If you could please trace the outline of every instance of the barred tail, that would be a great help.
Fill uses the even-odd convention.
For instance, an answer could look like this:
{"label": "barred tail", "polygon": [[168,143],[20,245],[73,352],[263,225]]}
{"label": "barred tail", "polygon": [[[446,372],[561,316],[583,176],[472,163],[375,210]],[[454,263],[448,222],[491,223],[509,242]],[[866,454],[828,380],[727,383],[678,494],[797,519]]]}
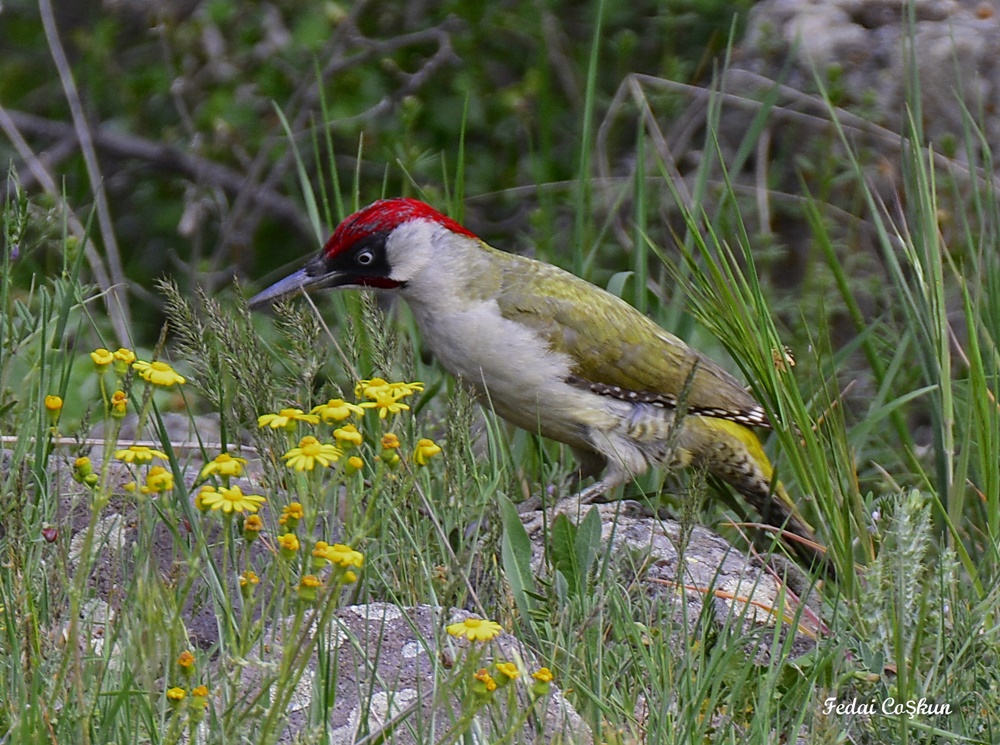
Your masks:
{"label": "barred tail", "polygon": [[694,456],[693,464],[703,466],[708,472],[733,486],[746,500],[767,524],[798,537],[785,539],[784,543],[806,564],[823,570],[828,576],[832,576],[832,568],[818,544],[813,528],[806,522],[781,484],[774,481],[773,469],[756,434],[746,426],[726,420],[706,417],[689,417],[684,421],[691,440],[685,444]]}

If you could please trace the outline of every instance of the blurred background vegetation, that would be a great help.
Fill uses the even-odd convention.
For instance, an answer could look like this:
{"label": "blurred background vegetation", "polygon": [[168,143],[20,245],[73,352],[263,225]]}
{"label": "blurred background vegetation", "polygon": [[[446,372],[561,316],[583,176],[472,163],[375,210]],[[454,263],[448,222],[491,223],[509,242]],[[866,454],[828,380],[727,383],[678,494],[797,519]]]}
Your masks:
{"label": "blurred background vegetation", "polygon": [[[756,741],[773,740],[772,705],[796,726],[819,713],[824,691],[839,685],[865,701],[892,696],[943,702],[962,691],[982,697],[956,713],[965,741],[995,742],[1000,646],[995,622],[1000,571],[1000,302],[1000,210],[989,135],[999,97],[957,101],[955,80],[990,93],[992,59],[993,5],[968,2],[765,3],[790,15],[806,6],[828,64],[822,70],[787,45],[795,23],[750,25],[751,1],[679,0],[358,3],[111,0],[92,2],[0,0],[0,162],[17,172],[6,180],[0,309],[0,424],[40,450],[48,431],[42,402],[53,380],[82,407],[101,398],[77,386],[92,368],[71,363],[99,344],[148,352],[160,338],[165,302],[155,280],[170,276],[182,297],[222,317],[239,307],[228,296],[234,278],[255,289],[314,251],[339,217],[383,195],[421,195],[500,248],[539,255],[608,288],[745,377],[779,422],[779,476],[810,510],[843,575],[829,594],[831,630],[813,664],[773,668],[785,680],[807,672],[787,689],[762,666],[758,686],[737,684],[723,708],[740,714],[758,706]],[[169,340],[201,380],[241,374],[259,389],[258,401],[307,399],[339,381],[324,368],[340,365],[314,318],[257,314],[236,334],[175,328]],[[691,731],[705,731],[704,692],[727,682],[700,658],[708,644],[654,659],[634,643],[636,667],[595,664],[609,649],[603,630],[591,625],[592,645],[579,658],[583,692],[624,680],[625,703],[609,720],[632,718],[636,679],[679,693]],[[569,476],[567,463],[524,434],[506,439],[512,457],[495,458],[481,483],[472,457],[455,471],[454,525],[467,524],[470,502],[496,504],[494,474],[512,473],[525,494]],[[365,374],[391,358],[429,384],[428,401],[445,385],[422,356],[372,333],[367,343],[346,344]],[[382,316],[354,294],[328,300],[357,314],[331,313],[348,343]],[[818,722],[841,740],[846,726],[892,731],[877,742],[909,742],[907,718]],[[773,44],[772,67],[729,65],[730,38],[744,44],[745,23],[761,60]],[[698,507],[703,524],[727,526],[732,512],[715,504]],[[580,625],[567,614],[553,646],[573,648]],[[12,510],[0,523],[35,532],[42,523]],[[421,414],[421,426],[458,419],[436,405]],[[33,534],[24,540],[39,567],[44,541]],[[9,487],[10,502],[19,508],[29,489]],[[795,352],[795,374],[787,374],[783,344]],[[214,356],[190,354],[198,341],[217,348]],[[79,288],[77,263],[99,292]],[[458,531],[470,556],[481,552],[467,532]],[[45,483],[45,452],[36,458],[37,483]],[[959,61],[953,40],[979,52]],[[661,732],[674,732],[671,710],[664,709]],[[965,12],[964,37],[947,19]],[[830,34],[823,11],[845,23]],[[402,544],[416,557],[430,540]],[[861,65],[830,40],[848,41]],[[236,416],[229,400],[220,400],[221,417]],[[88,417],[66,411],[62,427]],[[22,659],[15,653],[8,668],[21,676]],[[269,386],[272,367],[285,386]]]}
{"label": "blurred background vegetation", "polygon": [[[161,300],[151,290],[154,278],[170,274],[188,291],[197,282],[213,293],[236,277],[248,283],[317,248],[297,179],[294,154],[277,109],[286,117],[313,183],[325,189],[334,211],[354,209],[334,196],[332,178],[339,176],[342,194],[359,193],[363,204],[383,195],[420,193],[441,205],[458,172],[464,181],[468,222],[492,242],[523,251],[529,235],[556,262],[574,266],[573,216],[560,221],[555,204],[568,204],[594,145],[594,131],[625,75],[637,72],[688,82],[706,82],[750,1],[644,0],[627,4],[554,2],[306,2],[299,0],[241,3],[230,0],[49,1],[7,0],[0,13],[0,102],[4,109],[0,162],[13,162],[27,194],[45,191],[38,169],[54,174],[53,195],[33,200],[36,218],[21,241],[16,282],[26,288],[35,272],[58,272],[63,258],[57,253],[66,208],[87,224],[109,281],[126,282],[131,334],[149,344],[159,331]],[[80,145],[81,129],[96,158],[89,171]],[[103,223],[94,192],[106,192],[108,221]],[[330,158],[314,144],[332,148],[339,174],[328,173]],[[617,154],[611,141],[610,159],[630,157],[631,137]],[[67,67],[60,72],[54,60],[64,55]],[[69,73],[76,92],[66,95]]]}
{"label": "blurred background vegetation", "polygon": [[[854,443],[863,483],[895,489],[884,463],[898,461],[902,483],[916,483],[919,457],[933,451],[941,475],[954,455],[939,427],[955,420],[938,412],[937,368],[966,366],[964,292],[1000,328],[991,281],[967,285],[967,276],[1000,276],[993,248],[1000,233],[985,103],[954,100],[955,80],[932,73],[947,68],[953,39],[983,51],[954,71],[970,90],[992,90],[980,72],[990,48],[976,35],[995,21],[967,3],[778,3],[666,0],[237,3],[232,0],[102,0],[101,2],[6,1],[0,11],[0,163],[13,163],[6,204],[28,194],[24,226],[5,226],[16,295],[64,270],[65,246],[86,248],[83,258],[108,314],[84,303],[105,344],[152,348],[165,316],[155,279],[170,276],[183,294],[226,298],[234,278],[254,290],[313,253],[340,218],[384,194],[422,196],[503,250],[536,254],[623,296],[657,321],[759,385],[760,380],[717,324],[690,312],[691,283],[668,268],[682,262],[675,247],[692,239],[679,205],[703,219],[724,247],[743,247],[756,264],[769,319],[800,362],[795,377],[811,392],[816,417],[834,405],[849,425],[864,423]],[[943,358],[927,367],[905,357],[932,317],[944,341],[920,339]],[[780,18],[802,12],[816,33],[813,43],[790,46],[794,30]],[[941,298],[914,305],[912,282],[940,275]],[[824,69],[801,49],[827,50]],[[832,12],[841,26],[802,11]],[[833,42],[852,39],[856,60]]]}

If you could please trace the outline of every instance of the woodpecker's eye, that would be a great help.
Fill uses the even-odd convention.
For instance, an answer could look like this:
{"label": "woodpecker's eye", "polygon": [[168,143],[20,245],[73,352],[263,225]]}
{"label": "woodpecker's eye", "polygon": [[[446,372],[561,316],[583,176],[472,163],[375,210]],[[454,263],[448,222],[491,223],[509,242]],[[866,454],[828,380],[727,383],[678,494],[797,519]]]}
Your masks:
{"label": "woodpecker's eye", "polygon": [[357,254],[356,261],[359,265],[366,266],[370,265],[374,260],[375,257],[373,252],[369,250],[363,250]]}

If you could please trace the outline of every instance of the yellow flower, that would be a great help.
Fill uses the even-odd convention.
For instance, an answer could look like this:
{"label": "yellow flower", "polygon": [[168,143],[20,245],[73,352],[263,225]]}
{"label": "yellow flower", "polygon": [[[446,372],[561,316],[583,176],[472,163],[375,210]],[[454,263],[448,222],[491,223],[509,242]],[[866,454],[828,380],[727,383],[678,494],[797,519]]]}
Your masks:
{"label": "yellow flower", "polygon": [[124,363],[130,365],[136,361],[136,356],[133,351],[125,348],[120,348],[113,353],[113,359]]}
{"label": "yellow flower", "polygon": [[325,404],[318,405],[311,410],[311,414],[319,415],[324,423],[329,424],[347,419],[354,414],[361,415],[364,413],[363,409],[355,404],[346,402],[342,399],[331,399]]}
{"label": "yellow flower", "polygon": [[195,674],[195,665],[196,661],[194,656],[190,651],[185,650],[177,658],[176,663],[184,677],[189,679]]}
{"label": "yellow flower", "polygon": [[324,467],[332,465],[338,461],[342,454],[341,450],[334,445],[321,443],[313,435],[302,438],[297,448],[293,448],[281,457],[286,460],[289,467],[299,471],[310,471],[314,469],[317,463]]}
{"label": "yellow flower", "polygon": [[379,393],[372,401],[365,401],[359,405],[363,408],[377,408],[379,411],[379,417],[384,419],[389,414],[397,414],[410,408],[407,404],[400,402],[398,397],[391,390],[387,388]]}
{"label": "yellow flower", "polygon": [[345,450],[351,447],[361,446],[364,438],[354,425],[348,424],[333,431],[333,435],[339,446]]}
{"label": "yellow flower", "polygon": [[390,468],[395,468],[400,462],[400,457],[396,451],[401,446],[397,436],[392,433],[388,433],[382,437],[381,442],[382,450],[378,458]]}
{"label": "yellow flower", "polygon": [[211,508],[210,504],[206,504],[204,500],[206,496],[217,494],[215,487],[209,484],[205,484],[194,497],[194,506],[203,513],[208,512]]}
{"label": "yellow flower", "polygon": [[186,650],[180,654],[176,661],[177,665],[184,671],[189,671],[195,663],[195,657],[190,651]]}
{"label": "yellow flower", "polygon": [[539,668],[539,670],[532,674],[532,678],[540,681],[549,683],[553,681],[554,677],[550,669],[546,667]]}
{"label": "yellow flower", "polygon": [[123,377],[127,374],[129,368],[136,360],[136,356],[133,351],[125,348],[119,348],[113,355],[113,363],[116,374]]}
{"label": "yellow flower", "polygon": [[345,568],[352,567],[361,568],[365,559],[362,553],[353,549],[346,545],[337,543],[326,548],[323,555],[331,563]]}
{"label": "yellow flower", "polygon": [[311,553],[310,566],[314,569],[318,571],[327,566],[327,562],[325,558],[325,553],[329,545],[326,541],[319,540],[315,543]]}
{"label": "yellow flower", "polygon": [[114,457],[127,463],[147,463],[152,461],[154,457],[164,460],[168,460],[168,456],[163,452],[139,445],[133,445],[126,449],[119,450],[114,453]]}
{"label": "yellow flower", "polygon": [[486,694],[491,693],[496,690],[497,686],[495,681],[484,667],[475,673],[473,677],[477,683],[474,687],[475,692],[481,694]]}
{"label": "yellow flower", "polygon": [[300,581],[298,589],[298,595],[299,599],[305,602],[312,602],[316,600],[319,588],[321,588],[323,583],[319,578],[314,575],[304,575]]}
{"label": "yellow flower", "polygon": [[63,406],[63,399],[56,395],[47,395],[44,399],[44,405],[48,413],[49,422],[52,427],[56,426],[59,420]]}
{"label": "yellow flower", "polygon": [[307,414],[302,410],[297,408],[285,408],[280,410],[278,414],[266,414],[258,417],[258,424],[259,428],[269,427],[273,429],[285,429],[292,432],[296,426],[296,422],[301,421],[310,424],[318,424],[320,419],[317,415]]}
{"label": "yellow flower", "polygon": [[464,637],[470,641],[490,641],[502,632],[502,627],[494,621],[470,617],[460,622],[451,624],[446,627],[447,633],[458,638]]}
{"label": "yellow flower", "polygon": [[279,523],[289,530],[294,530],[298,523],[304,516],[304,509],[300,502],[292,502],[283,508],[281,516],[279,518]]}
{"label": "yellow flower", "polygon": [[241,591],[246,597],[260,581],[259,577],[251,570],[247,570],[239,575],[239,583]]}
{"label": "yellow flower", "polygon": [[220,510],[226,513],[237,513],[248,512],[255,513],[266,500],[263,496],[255,495],[244,495],[239,485],[231,488],[221,487],[217,490],[208,491],[204,488],[200,491],[201,504],[214,510]]}
{"label": "yellow flower", "polygon": [[110,402],[110,412],[112,416],[119,419],[124,417],[127,411],[128,396],[122,391],[117,389],[111,397]]}
{"label": "yellow flower", "polygon": [[203,719],[205,710],[208,705],[208,701],[209,689],[204,685],[200,685],[191,690],[190,698],[187,705],[189,714],[193,723],[199,722]]}
{"label": "yellow flower", "polygon": [[175,384],[182,384],[186,383],[186,379],[175,371],[169,364],[161,361],[148,362],[142,361],[138,361],[132,364],[132,368],[136,370],[141,378],[147,382],[154,385],[164,387],[169,387]]}
{"label": "yellow flower", "polygon": [[98,372],[104,372],[114,359],[113,354],[108,350],[104,348],[99,348],[89,354]]}
{"label": "yellow flower", "polygon": [[547,694],[554,677],[548,667],[542,667],[531,676],[535,681],[531,691],[537,695],[542,695]]}
{"label": "yellow flower", "polygon": [[165,693],[169,701],[174,704],[178,704],[186,698],[187,694],[186,689],[179,687],[172,687]]}
{"label": "yellow flower", "polygon": [[355,397],[359,398],[363,397],[375,399],[382,393],[389,393],[391,390],[389,383],[381,378],[360,380],[356,385],[355,390]]}
{"label": "yellow flower", "polygon": [[294,533],[287,533],[278,537],[277,541],[281,553],[287,558],[292,558],[296,552],[300,550],[300,543],[297,537]]}
{"label": "yellow flower", "polygon": [[141,487],[140,491],[147,494],[152,493],[164,493],[174,488],[174,478],[172,473],[161,466],[153,466],[147,474],[145,485]]}
{"label": "yellow flower", "polygon": [[430,458],[441,453],[442,449],[432,440],[427,438],[421,438],[418,442],[413,455],[413,461],[419,466],[425,466]]}
{"label": "yellow flower", "polygon": [[244,538],[248,543],[252,543],[257,538],[264,527],[263,522],[259,515],[253,514],[245,519],[243,526],[243,534]]}
{"label": "yellow flower", "polygon": [[341,581],[344,583],[351,583],[356,582],[358,578],[356,573],[352,571],[348,570],[341,575]]}
{"label": "yellow flower", "polygon": [[414,382],[410,383],[402,382],[389,383],[390,390],[398,397],[402,397],[409,396],[416,392],[422,392],[424,389],[424,384],[421,382]]}
{"label": "yellow flower", "polygon": [[364,463],[363,459],[357,456],[350,456],[347,460],[344,470],[345,474],[350,475],[358,472],[364,467]]}
{"label": "yellow flower", "polygon": [[74,462],[73,467],[72,478],[76,481],[93,487],[98,482],[98,475],[93,472],[93,468],[91,460],[86,457],[79,457]]}
{"label": "yellow flower", "polygon": [[403,382],[396,382],[390,383],[381,378],[376,378],[368,380],[360,380],[355,388],[355,394],[357,398],[364,397],[375,401],[382,396],[388,395],[396,399],[402,398],[424,390],[424,384],[420,382],[407,383]]}
{"label": "yellow flower", "polygon": [[213,474],[215,474],[225,477],[237,477],[241,475],[244,466],[248,461],[244,458],[231,456],[229,453],[221,453],[203,467],[198,478],[204,479]]}
{"label": "yellow flower", "polygon": [[520,676],[520,672],[517,667],[513,662],[501,662],[495,664],[496,670],[509,680],[515,680]]}

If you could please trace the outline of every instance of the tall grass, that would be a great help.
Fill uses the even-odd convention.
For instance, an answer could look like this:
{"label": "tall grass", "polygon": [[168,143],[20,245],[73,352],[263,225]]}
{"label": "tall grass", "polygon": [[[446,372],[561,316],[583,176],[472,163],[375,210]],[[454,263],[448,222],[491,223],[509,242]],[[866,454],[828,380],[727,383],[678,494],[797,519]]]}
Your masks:
{"label": "tall grass", "polygon": [[[683,185],[644,124],[635,128],[635,171],[603,203],[626,205],[630,274],[613,275],[610,287],[715,356],[728,353],[776,424],[766,444],[782,480],[816,526],[839,575],[820,594],[824,632],[804,654],[786,627],[719,626],[709,601],[700,616],[681,618],[641,591],[644,552],[607,554],[594,518],[552,528],[549,574],[535,577],[513,503],[547,488],[569,489],[573,463],[562,450],[478,412],[464,392],[419,351],[419,336],[404,308],[391,311],[356,293],[280,306],[273,318],[250,316],[238,287],[226,298],[185,298],[164,282],[171,326],[165,347],[137,351],[166,358],[191,381],[180,389],[153,391],[131,375],[99,377],[87,354],[105,340],[109,323],[91,311],[93,294],[82,279],[79,246],[62,240],[63,272],[24,291],[15,253],[31,223],[21,195],[7,201],[0,282],[0,429],[8,453],[0,479],[0,742],[273,742],[281,736],[301,686],[320,694],[338,675],[338,660],[309,629],[329,627],[340,606],[367,601],[464,607],[498,620],[532,647],[601,741],[619,743],[810,741],[995,742],[1000,706],[996,605],[1000,438],[997,404],[1000,267],[996,197],[988,171],[965,178],[942,173],[927,150],[905,147],[899,204],[881,202],[846,134],[839,146],[881,253],[886,304],[870,318],[823,202],[809,201],[805,211],[815,247],[856,335],[846,348],[835,348],[825,327],[790,330],[779,293],[762,270],[741,192],[724,166],[716,107],[709,118],[701,171]],[[357,380],[376,377],[425,384],[411,411],[383,419],[370,412],[355,420],[363,434],[360,473],[338,467],[327,480],[288,470],[282,457],[300,437],[257,427],[259,414],[354,397]],[[243,519],[201,513],[194,505],[196,473],[221,448],[250,458],[252,479],[241,484],[266,495],[263,540],[246,542]],[[279,547],[282,510],[294,500],[304,505],[302,544],[341,541],[365,552],[357,583]],[[331,165],[323,183],[313,185],[300,167],[318,237],[348,208],[373,197],[337,178],[328,138],[311,144]],[[581,183],[569,198],[579,250],[565,261],[586,275],[613,221],[593,206],[593,186]],[[148,472],[115,465],[114,451],[147,438],[166,454],[175,485],[155,498],[124,488]],[[665,497],[685,519],[726,529],[734,501],[696,476]],[[125,438],[105,403],[111,383],[121,383],[148,426]],[[476,741],[474,735],[419,726],[383,729],[372,719],[370,741],[391,741],[405,730],[418,742]],[[465,680],[441,661],[436,681],[442,699],[474,708]],[[328,712],[317,697],[297,724],[321,741]],[[191,419],[198,436],[181,448],[163,415],[174,410]],[[444,457],[419,467],[411,456],[423,435],[443,445]],[[837,368],[847,357],[869,400],[847,396]],[[85,486],[72,480],[75,457],[90,454],[98,480]],[[327,582],[314,601],[303,601],[301,579],[313,570]],[[104,443],[73,440],[85,423],[104,420]],[[391,430],[402,442],[403,463],[395,469],[381,437]],[[48,393],[65,398],[61,421],[54,424],[44,404]],[[263,583],[257,593],[242,589],[235,577],[253,568]],[[460,215],[463,181],[454,177],[446,210]],[[951,711],[909,716],[905,705],[923,700]],[[191,704],[195,682],[209,687],[207,710]],[[183,650],[195,651],[194,678],[177,666]],[[256,657],[268,660],[260,679],[242,671]],[[750,151],[767,117],[759,117],[740,152]],[[656,230],[662,212],[677,216],[671,231]],[[166,692],[184,686],[188,703],[172,703]],[[790,336],[798,339],[792,368],[783,351]],[[849,710],[850,702],[879,705],[872,715]],[[967,148],[982,150],[970,119]],[[590,169],[585,147],[579,165],[584,181]],[[654,475],[639,484],[651,492],[661,485]],[[885,714],[881,703],[891,700],[904,708]],[[118,583],[110,596],[101,577]]]}

